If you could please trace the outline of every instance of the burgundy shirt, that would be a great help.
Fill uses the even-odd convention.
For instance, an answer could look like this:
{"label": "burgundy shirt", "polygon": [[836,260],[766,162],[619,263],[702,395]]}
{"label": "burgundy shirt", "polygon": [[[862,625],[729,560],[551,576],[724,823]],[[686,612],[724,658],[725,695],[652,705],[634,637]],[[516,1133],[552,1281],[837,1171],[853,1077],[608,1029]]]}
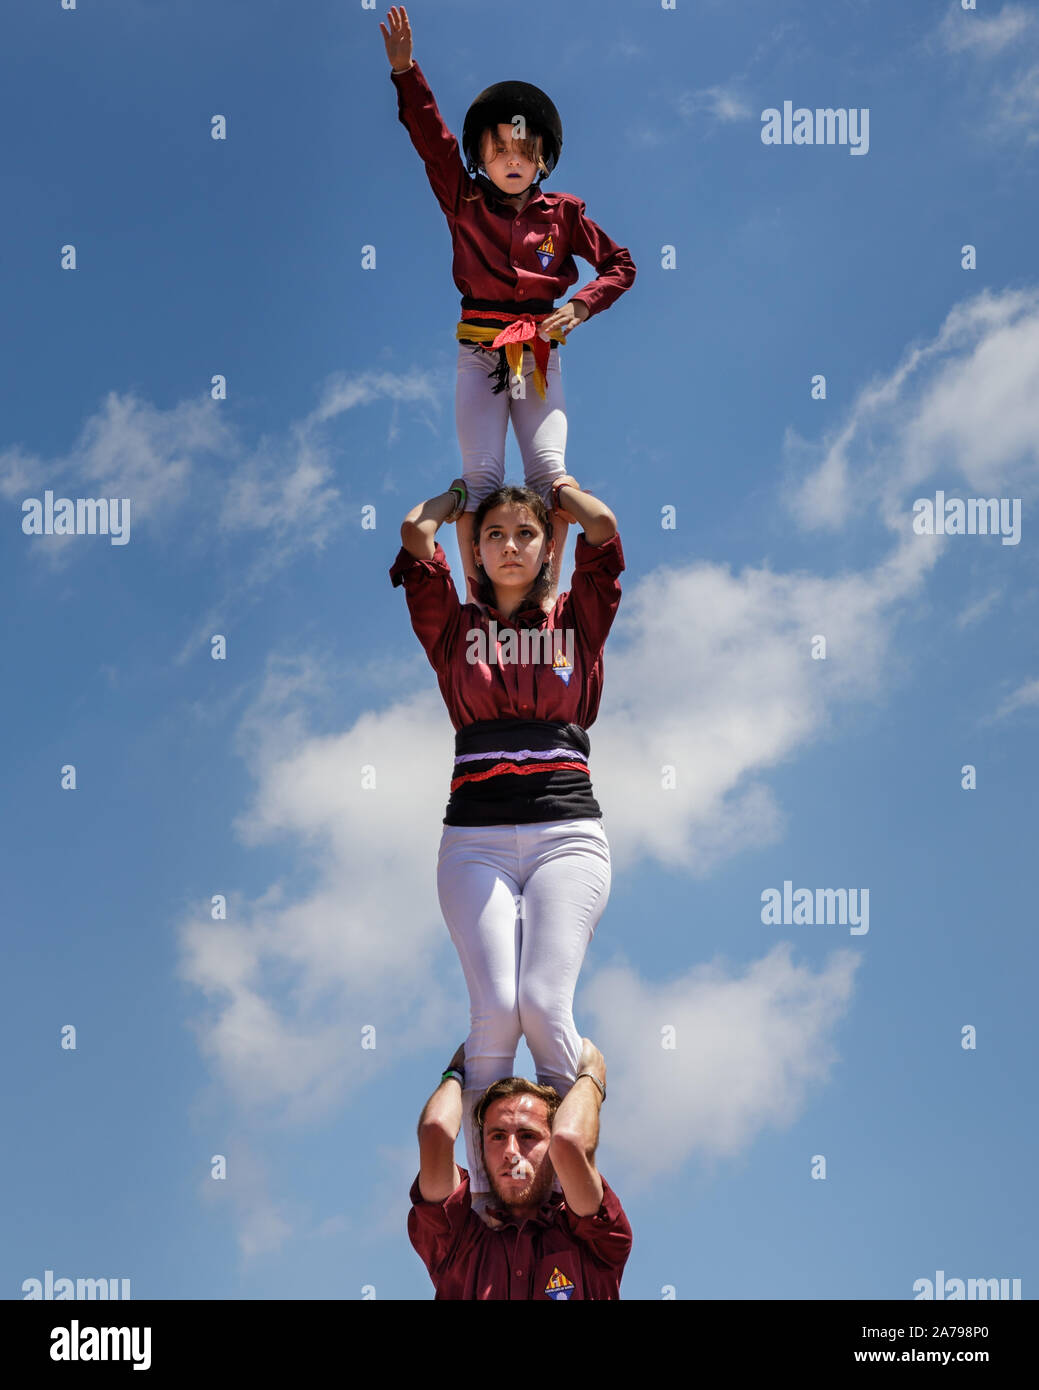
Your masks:
{"label": "burgundy shirt", "polygon": [[618,1300],[620,1281],[632,1244],[631,1227],[615,1193],[603,1179],[603,1200],[598,1212],[582,1218],[572,1214],[558,1194],[544,1204],[537,1216],[519,1222],[505,1213],[502,1229],[494,1230],[472,1211],[467,1170],[460,1169],[461,1183],[442,1204],[423,1200],[417,1177],[412,1187],[408,1229],[412,1244],[425,1263],[436,1290],[435,1300]]}
{"label": "burgundy shirt", "polygon": [[594,265],[599,276],[571,297],[586,304],[590,316],[609,307],[634,282],[636,270],[628,249],[615,243],[585,213],[585,202],[570,194],[534,191],[521,212],[505,202],[481,196],[465,202],[480,190],[463,165],[457,141],[444,123],[420,66],[416,62],[407,72],[390,74],[397,89],[399,116],[425,165],[430,184],[447,218],[452,237],[454,282],[463,295],[486,301],[520,301],[553,301],[580,279],[574,254]]}
{"label": "burgundy shirt", "polygon": [[[516,719],[575,723],[587,730],[597,716],[603,684],[603,648],[621,598],[619,575],[625,567],[619,533],[599,546],[590,545],[581,531],[576,538],[575,563],[570,590],[559,595],[549,614],[534,603],[523,607],[510,621],[495,608],[460,603],[442,545],[437,543],[432,561],[418,560],[402,547],[389,573],[393,586],[404,585],[413,628],[434,668],[454,729],[482,720]],[[570,646],[573,657],[572,669],[541,660],[505,662],[468,661],[467,655],[474,650],[468,633],[482,628],[486,654],[502,651],[501,633],[506,629],[546,628],[560,631],[559,646]]]}

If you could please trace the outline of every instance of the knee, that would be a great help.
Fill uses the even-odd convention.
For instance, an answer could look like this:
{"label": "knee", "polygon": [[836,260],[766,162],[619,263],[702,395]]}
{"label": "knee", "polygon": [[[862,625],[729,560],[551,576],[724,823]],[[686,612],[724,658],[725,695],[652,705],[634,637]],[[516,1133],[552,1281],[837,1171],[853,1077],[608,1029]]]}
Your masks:
{"label": "knee", "polygon": [[502,464],[492,453],[479,453],[465,458],[462,476],[466,484],[468,505],[467,510],[475,511],[476,507],[501,484]]}
{"label": "knee", "polygon": [[525,483],[545,498],[547,504],[551,503],[548,494],[552,484],[560,478],[566,476],[566,469],[563,457],[558,451],[552,450],[539,453],[527,461],[525,468]]}
{"label": "knee", "polygon": [[561,1029],[565,1031],[566,1022],[572,1019],[565,1000],[559,998],[558,993],[532,984],[521,984],[518,1000],[518,1013],[523,1033],[531,1050],[550,1045],[552,1040],[559,1035]]}
{"label": "knee", "polygon": [[486,999],[472,1008],[470,1041],[474,1051],[505,1051],[510,1053],[515,1051],[522,1033],[521,1016],[516,1000]]}

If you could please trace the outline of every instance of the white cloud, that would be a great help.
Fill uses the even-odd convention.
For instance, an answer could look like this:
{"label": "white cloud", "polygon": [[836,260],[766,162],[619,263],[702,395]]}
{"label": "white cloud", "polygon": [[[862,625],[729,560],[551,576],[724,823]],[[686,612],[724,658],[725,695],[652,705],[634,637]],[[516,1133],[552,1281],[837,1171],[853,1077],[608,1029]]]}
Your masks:
{"label": "white cloud", "polygon": [[427,404],[435,413],[441,411],[444,394],[444,384],[428,372],[416,370],[397,374],[383,371],[357,374],[337,373],[328,378],[322,388],[319,403],[303,423],[307,428],[324,423],[358,406],[370,404],[381,399]]}
{"label": "white cloud", "polygon": [[[17,502],[51,489],[57,496],[131,498],[131,537],[140,526],[158,525],[165,531],[189,503],[192,508],[192,540],[213,536],[213,532],[263,531],[273,539],[259,550],[233,590],[233,602],[266,581],[301,549],[320,549],[343,518],[334,452],[325,427],[347,411],[382,400],[419,406],[428,422],[442,407],[443,387],[426,372],[366,372],[353,376],[334,374],[322,385],[317,406],[305,418],[291,423],[282,436],[262,439],[254,448],[247,447],[229,409],[206,396],[161,410],[131,393],[109,392],[99,409],[88,418],[69,454],[45,458],[16,445],[0,452],[0,496]],[[34,537],[29,550],[57,567],[88,551],[74,536]],[[212,632],[216,613],[208,615],[191,641],[193,652],[201,635]],[[205,456],[217,456],[223,467],[198,467]]]}
{"label": "white cloud", "polygon": [[[99,410],[86,421],[70,453],[46,459],[15,446],[0,453],[0,495],[19,502],[28,496],[41,497],[48,488],[57,496],[131,498],[131,536],[140,523],[167,522],[188,500],[194,461],[202,455],[231,450],[233,434],[221,419],[216,404],[209,400],[187,400],[168,410],[158,409],[132,395],[111,391]],[[40,536],[26,539],[30,552],[57,566],[89,551],[75,536]]]}
{"label": "white cloud", "polygon": [[744,120],[752,116],[751,108],[733,85],[713,85],[688,94],[683,94],[678,103],[680,114],[686,118],[691,118],[703,110],[718,121],[727,122]]}
{"label": "white cloud", "polygon": [[1039,704],[1039,679],[1023,683],[1001,703],[993,718],[999,720],[1022,709],[1031,707]]}
{"label": "white cloud", "polygon": [[1025,35],[1034,32],[1035,16],[1021,5],[1006,4],[998,14],[989,16],[981,13],[964,11],[958,3],[946,12],[938,28],[939,42],[950,52],[971,52],[983,57],[993,56],[1009,46],[1018,44]]}
{"label": "white cloud", "polygon": [[236,1134],[229,1140],[224,1140],[220,1151],[226,1162],[226,1176],[215,1180],[209,1171],[201,1180],[200,1193],[203,1202],[212,1207],[229,1205],[234,1215],[234,1222],[240,1252],[246,1259],[277,1252],[294,1233],[294,1214],[271,1198],[268,1166],[244,1136]]}
{"label": "white cloud", "polygon": [[995,129],[1005,131],[1019,131],[1025,127],[1025,137],[1028,144],[1039,142],[1039,131],[1036,127],[1039,116],[1039,64],[1020,71],[1002,85],[999,91],[997,110],[993,123]]}
{"label": "white cloud", "polygon": [[[703,564],[662,568],[627,586],[606,654],[606,693],[602,714],[590,732],[592,773],[617,866],[651,858],[685,872],[703,873],[724,856],[777,839],[783,828],[782,814],[762,776],[825,732],[836,705],[874,696],[882,689],[886,651],[897,605],[916,583],[916,572],[888,563],[869,573],[826,578],[804,573],[780,574],[765,568],[749,568],[735,575],[725,566]],[[812,637],[826,637],[826,660],[811,658]],[[675,787],[662,787],[663,768],[675,768]]]}
{"label": "white cloud", "polygon": [[963,629],[981,620],[999,603],[1003,596],[1002,590],[997,588],[992,590],[967,606],[958,614],[955,621],[958,629]]}
{"label": "white cloud", "polygon": [[[895,371],[860,390],[845,421],[820,450],[821,458],[804,482],[793,481],[787,499],[791,512],[804,527],[837,527],[870,514],[875,502],[887,527],[910,538],[913,500],[924,483],[946,488],[961,484],[987,496],[1006,489],[1033,493],[1039,476],[1039,404],[1034,387],[1039,375],[1039,290],[984,291],[950,311],[933,341],[908,350]],[[812,446],[790,434],[787,443],[788,463],[800,472]]]}
{"label": "white cloud", "polygon": [[[321,672],[305,662],[299,669],[273,664],[263,690],[241,723],[238,748],[258,779],[252,804],[235,823],[240,839],[251,847],[292,844],[312,883],[302,894],[291,894],[279,880],[257,901],[231,900],[227,921],[211,921],[207,910],[192,916],[180,926],[181,974],[211,1000],[210,1010],[197,1024],[201,1047],[230,1091],[242,1105],[273,1108],[292,1121],[319,1114],[407,1051],[465,1031],[460,973],[455,1000],[435,981],[434,962],[452,952],[436,901],[435,864],[450,764],[451,728],[437,693],[428,691],[382,712],[362,715],[346,733],[316,737],[307,732],[303,704],[325,681]],[[376,1027],[377,1049],[361,1051],[361,1027]],[[375,768],[376,790],[361,789],[361,767]]]}
{"label": "white cloud", "polygon": [[[964,56],[968,62],[967,77],[976,76],[986,111],[981,119],[971,119],[971,125],[991,138],[1002,140],[1023,135],[1028,146],[1039,141],[1039,24],[1035,10],[1008,3],[995,15],[964,11],[957,4],[947,12],[925,43],[931,50]],[[984,63],[1000,59],[1001,67],[997,78]]]}
{"label": "white cloud", "polygon": [[[581,995],[582,1024],[607,1058],[609,1102],[603,1114],[603,1140],[627,1168],[626,1184],[645,1184],[658,1175],[676,1170],[690,1158],[725,1159],[745,1151],[766,1127],[782,1129],[794,1122],[812,1093],[826,1082],[837,1059],[832,1033],[847,1009],[860,956],[848,949],[835,950],[819,970],[793,963],[791,944],[783,942],[741,971],[718,962],[694,967],[677,979],[648,983],[625,964],[598,970]],[[662,1047],[664,1027],[674,1028],[674,1048]]]}

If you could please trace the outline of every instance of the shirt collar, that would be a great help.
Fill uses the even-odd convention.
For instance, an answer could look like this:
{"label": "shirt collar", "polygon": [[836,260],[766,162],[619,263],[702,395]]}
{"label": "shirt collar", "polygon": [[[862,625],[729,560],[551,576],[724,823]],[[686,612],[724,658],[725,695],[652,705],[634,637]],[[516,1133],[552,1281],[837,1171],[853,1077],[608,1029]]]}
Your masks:
{"label": "shirt collar", "polygon": [[482,605],[488,619],[493,619],[501,626],[511,627],[519,625],[528,626],[542,626],[547,620],[549,615],[539,603],[531,599],[527,599],[512,617],[507,617],[492,604]]}
{"label": "shirt collar", "polygon": [[[485,192],[496,198],[504,207],[509,209],[516,216],[520,215],[511,203],[507,202],[504,194],[485,175],[479,175],[478,181]],[[540,185],[530,193],[531,194],[521,211],[524,212],[533,205],[539,202],[545,202],[547,207],[546,196]]]}
{"label": "shirt collar", "polygon": [[[533,1216],[523,1218],[524,1221],[532,1221],[539,1225],[550,1225],[557,1216],[563,1201],[562,1194],[552,1193]],[[497,1227],[512,1225],[519,1227],[520,1219],[509,1209],[492,1202],[486,1207],[486,1214],[494,1220]]]}

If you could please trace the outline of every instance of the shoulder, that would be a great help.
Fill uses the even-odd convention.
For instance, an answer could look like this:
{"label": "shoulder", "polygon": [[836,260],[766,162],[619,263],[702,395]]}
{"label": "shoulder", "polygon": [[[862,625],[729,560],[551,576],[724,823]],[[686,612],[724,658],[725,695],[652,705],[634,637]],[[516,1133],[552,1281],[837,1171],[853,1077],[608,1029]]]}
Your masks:
{"label": "shoulder", "polygon": [[564,213],[572,215],[582,215],[585,210],[585,202],[577,196],[569,193],[554,191],[550,192],[546,190],[541,195],[549,209],[558,213]]}
{"label": "shoulder", "polygon": [[472,1209],[468,1171],[459,1166],[460,1180],[455,1189],[442,1201],[428,1201],[423,1197],[420,1184],[420,1175],[416,1176],[409,1193],[411,1208],[408,1219],[408,1225],[413,1243],[437,1242],[446,1236],[456,1237],[474,1221],[482,1225]]}
{"label": "shoulder", "polygon": [[422,1196],[418,1174],[411,1187],[409,1195],[412,1205],[417,1208],[425,1208],[437,1211],[451,1209],[463,1212],[471,1210],[471,1201],[468,1171],[459,1165],[460,1182],[451,1194],[441,1202],[429,1202]]}

